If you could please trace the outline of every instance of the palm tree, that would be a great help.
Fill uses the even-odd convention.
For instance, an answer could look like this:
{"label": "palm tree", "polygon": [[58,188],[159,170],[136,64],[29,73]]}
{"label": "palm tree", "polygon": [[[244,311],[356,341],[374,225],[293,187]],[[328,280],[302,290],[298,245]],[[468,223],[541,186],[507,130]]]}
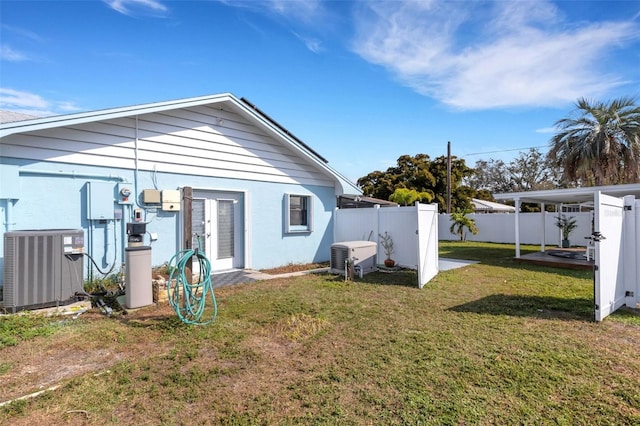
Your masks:
{"label": "palm tree", "polygon": [[450,232],[459,236],[461,241],[466,241],[466,232],[463,230],[466,228],[475,235],[478,233],[478,230],[474,219],[469,218],[464,211],[460,211],[451,213],[450,220],[453,222],[450,227]]}
{"label": "palm tree", "polygon": [[592,101],[582,98],[577,101],[575,115],[558,120],[555,125],[558,132],[551,140],[551,147],[548,156],[557,166],[563,167],[566,181],[581,181],[585,184],[598,185],[640,182],[640,106],[635,105],[635,98],[623,97],[606,103]]}

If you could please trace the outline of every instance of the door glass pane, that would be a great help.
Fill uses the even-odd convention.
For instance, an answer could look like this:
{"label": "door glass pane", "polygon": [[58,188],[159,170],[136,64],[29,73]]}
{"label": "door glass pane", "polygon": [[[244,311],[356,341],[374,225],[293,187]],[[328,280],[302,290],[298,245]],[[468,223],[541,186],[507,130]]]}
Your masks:
{"label": "door glass pane", "polygon": [[[204,251],[204,238],[206,230],[205,227],[205,200],[201,199],[193,199],[192,204],[192,244],[191,248],[198,248]],[[198,242],[197,236],[200,235],[200,241]]]}
{"label": "door glass pane", "polygon": [[234,200],[217,200],[217,209],[218,221],[217,225],[218,229],[217,238],[217,259],[231,258],[234,254]]}

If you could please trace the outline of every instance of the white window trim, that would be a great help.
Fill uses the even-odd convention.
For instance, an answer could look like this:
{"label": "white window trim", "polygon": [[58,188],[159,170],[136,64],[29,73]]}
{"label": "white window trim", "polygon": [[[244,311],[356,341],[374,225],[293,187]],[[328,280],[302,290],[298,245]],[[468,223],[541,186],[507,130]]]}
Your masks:
{"label": "white window trim", "polygon": [[[289,193],[285,193],[284,202],[284,213],[285,233],[309,233],[313,232],[313,219],[314,215],[313,210],[313,196],[308,194]],[[292,196],[303,197],[307,199],[307,226],[290,225],[290,197]]]}

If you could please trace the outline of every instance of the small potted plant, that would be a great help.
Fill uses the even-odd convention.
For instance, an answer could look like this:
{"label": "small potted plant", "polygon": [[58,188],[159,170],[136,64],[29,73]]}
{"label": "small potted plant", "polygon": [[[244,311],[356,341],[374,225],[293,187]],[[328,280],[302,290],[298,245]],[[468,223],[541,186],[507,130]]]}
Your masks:
{"label": "small potted plant", "polygon": [[570,242],[569,238],[570,234],[578,225],[574,216],[568,217],[562,214],[556,217],[556,226],[561,229],[562,237],[561,247],[566,248],[570,247]]}
{"label": "small potted plant", "polygon": [[380,242],[383,247],[385,252],[386,258],[384,262],[385,266],[390,267],[395,266],[395,261],[391,257],[394,251],[394,244],[391,235],[390,236],[386,230],[384,234],[385,235],[379,234]]}

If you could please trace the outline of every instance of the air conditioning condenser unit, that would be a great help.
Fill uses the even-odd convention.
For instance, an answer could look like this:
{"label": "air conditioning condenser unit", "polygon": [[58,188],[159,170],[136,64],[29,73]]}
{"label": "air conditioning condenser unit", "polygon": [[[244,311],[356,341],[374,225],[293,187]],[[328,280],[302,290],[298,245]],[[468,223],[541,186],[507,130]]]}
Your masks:
{"label": "air conditioning condenser unit", "polygon": [[83,291],[83,275],[84,230],[62,229],[60,230],[30,230],[5,232],[4,238],[3,305],[4,310],[14,313],[20,310],[65,305],[76,301],[76,292]]}
{"label": "air conditioning condenser unit", "polygon": [[347,260],[352,261],[354,266],[358,266],[363,274],[376,270],[377,258],[377,243],[369,241],[346,241],[332,244],[331,248],[330,267],[330,273],[341,274],[345,273],[345,264]]}

